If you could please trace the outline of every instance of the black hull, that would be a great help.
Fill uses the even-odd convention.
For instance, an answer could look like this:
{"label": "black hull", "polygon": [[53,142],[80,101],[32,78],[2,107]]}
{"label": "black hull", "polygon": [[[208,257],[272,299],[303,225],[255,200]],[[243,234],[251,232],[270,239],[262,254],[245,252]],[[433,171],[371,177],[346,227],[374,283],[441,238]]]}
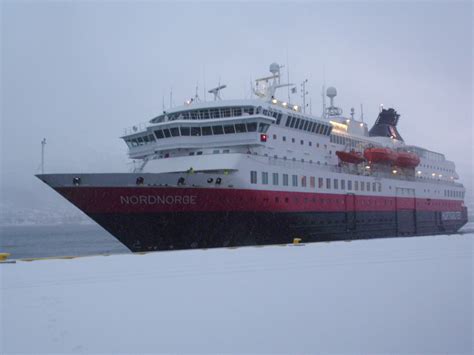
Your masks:
{"label": "black hull", "polygon": [[340,212],[309,213],[305,212],[298,213],[230,212],[198,212],[149,214],[145,213],[133,214],[91,214],[90,217],[112,234],[133,252],[156,250],[171,250],[280,244],[291,243],[294,238],[301,238],[304,243],[328,241],[429,235],[456,233],[467,221],[467,213],[464,212],[461,220],[442,220],[441,212],[425,211],[402,210],[397,212],[357,212],[357,214]]}

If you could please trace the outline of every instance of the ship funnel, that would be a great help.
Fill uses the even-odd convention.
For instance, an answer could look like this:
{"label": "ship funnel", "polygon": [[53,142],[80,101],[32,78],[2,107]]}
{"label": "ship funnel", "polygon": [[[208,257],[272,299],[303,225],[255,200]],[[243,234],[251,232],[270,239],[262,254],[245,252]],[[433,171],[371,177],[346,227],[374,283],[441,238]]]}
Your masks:
{"label": "ship funnel", "polygon": [[387,137],[402,141],[404,140],[399,133],[396,127],[400,116],[393,108],[385,109],[381,108],[380,112],[375,123],[369,132],[369,136],[374,137]]}

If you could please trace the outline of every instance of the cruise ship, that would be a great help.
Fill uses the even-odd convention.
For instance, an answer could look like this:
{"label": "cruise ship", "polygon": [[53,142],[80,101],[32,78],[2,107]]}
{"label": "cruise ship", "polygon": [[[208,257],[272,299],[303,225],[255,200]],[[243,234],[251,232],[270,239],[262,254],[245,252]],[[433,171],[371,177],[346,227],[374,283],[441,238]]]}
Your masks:
{"label": "cruise ship", "polygon": [[290,83],[282,83],[281,66],[273,62],[269,76],[256,80],[252,86],[253,99],[221,100],[223,85],[209,91],[215,98],[211,101],[201,101],[197,96],[176,107],[165,110],[146,125],[132,127],[121,137],[128,148],[129,158],[135,162],[133,171],[120,173],[39,174],[39,178],[99,224],[133,252],[291,243],[295,238],[307,243],[311,242],[456,233],[467,221],[467,209],[464,204],[465,190],[455,170],[455,164],[440,153],[405,143],[397,128],[400,115],[392,108],[382,108],[370,130],[362,115],[357,119],[353,110],[347,117],[335,104],[336,89],[330,86],[324,92],[331,102],[327,105],[324,95],[322,115],[307,113],[307,105],[293,104],[277,95],[278,91],[290,90]]}

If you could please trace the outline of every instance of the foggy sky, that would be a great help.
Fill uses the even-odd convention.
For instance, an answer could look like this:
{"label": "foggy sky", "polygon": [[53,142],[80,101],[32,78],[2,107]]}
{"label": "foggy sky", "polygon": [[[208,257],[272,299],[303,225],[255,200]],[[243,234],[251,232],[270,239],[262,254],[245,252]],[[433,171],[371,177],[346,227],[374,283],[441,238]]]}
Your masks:
{"label": "foggy sky", "polygon": [[[2,201],[9,204],[24,205],[60,204],[60,197],[33,176],[39,169],[42,137],[47,137],[45,172],[124,172],[129,170],[125,144],[118,138],[126,127],[147,121],[161,112],[164,98],[167,107],[171,88],[175,105],[194,95],[197,85],[202,99],[204,90],[223,83],[229,86],[223,93],[225,99],[249,97],[250,79],[268,75],[268,65],[275,61],[290,68],[290,81],[298,84],[307,77],[313,113],[321,113],[321,86],[325,83],[338,89],[337,103],[347,115],[353,106],[358,118],[362,102],[366,121],[371,125],[376,118],[380,104],[394,108],[401,114],[399,129],[406,142],[441,152],[456,163],[465,184],[472,179],[473,137],[472,5],[471,1],[447,2],[294,2],[228,2],[224,4],[207,2],[39,2],[3,1],[1,11],[1,171]],[[302,102],[298,95],[292,95],[292,102]]]}

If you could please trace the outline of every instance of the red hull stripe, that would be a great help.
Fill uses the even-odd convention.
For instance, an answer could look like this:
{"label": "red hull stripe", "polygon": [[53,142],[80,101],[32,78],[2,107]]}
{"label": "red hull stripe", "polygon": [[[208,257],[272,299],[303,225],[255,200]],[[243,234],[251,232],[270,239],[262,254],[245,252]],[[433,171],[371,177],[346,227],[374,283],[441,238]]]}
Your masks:
{"label": "red hull stripe", "polygon": [[143,213],[166,212],[206,212],[210,211],[229,212],[336,212],[357,211],[390,211],[412,209],[423,211],[463,211],[462,201],[403,197],[391,197],[360,195],[273,191],[230,189],[223,189],[155,187],[69,187],[56,190],[80,209],[87,213]]}

